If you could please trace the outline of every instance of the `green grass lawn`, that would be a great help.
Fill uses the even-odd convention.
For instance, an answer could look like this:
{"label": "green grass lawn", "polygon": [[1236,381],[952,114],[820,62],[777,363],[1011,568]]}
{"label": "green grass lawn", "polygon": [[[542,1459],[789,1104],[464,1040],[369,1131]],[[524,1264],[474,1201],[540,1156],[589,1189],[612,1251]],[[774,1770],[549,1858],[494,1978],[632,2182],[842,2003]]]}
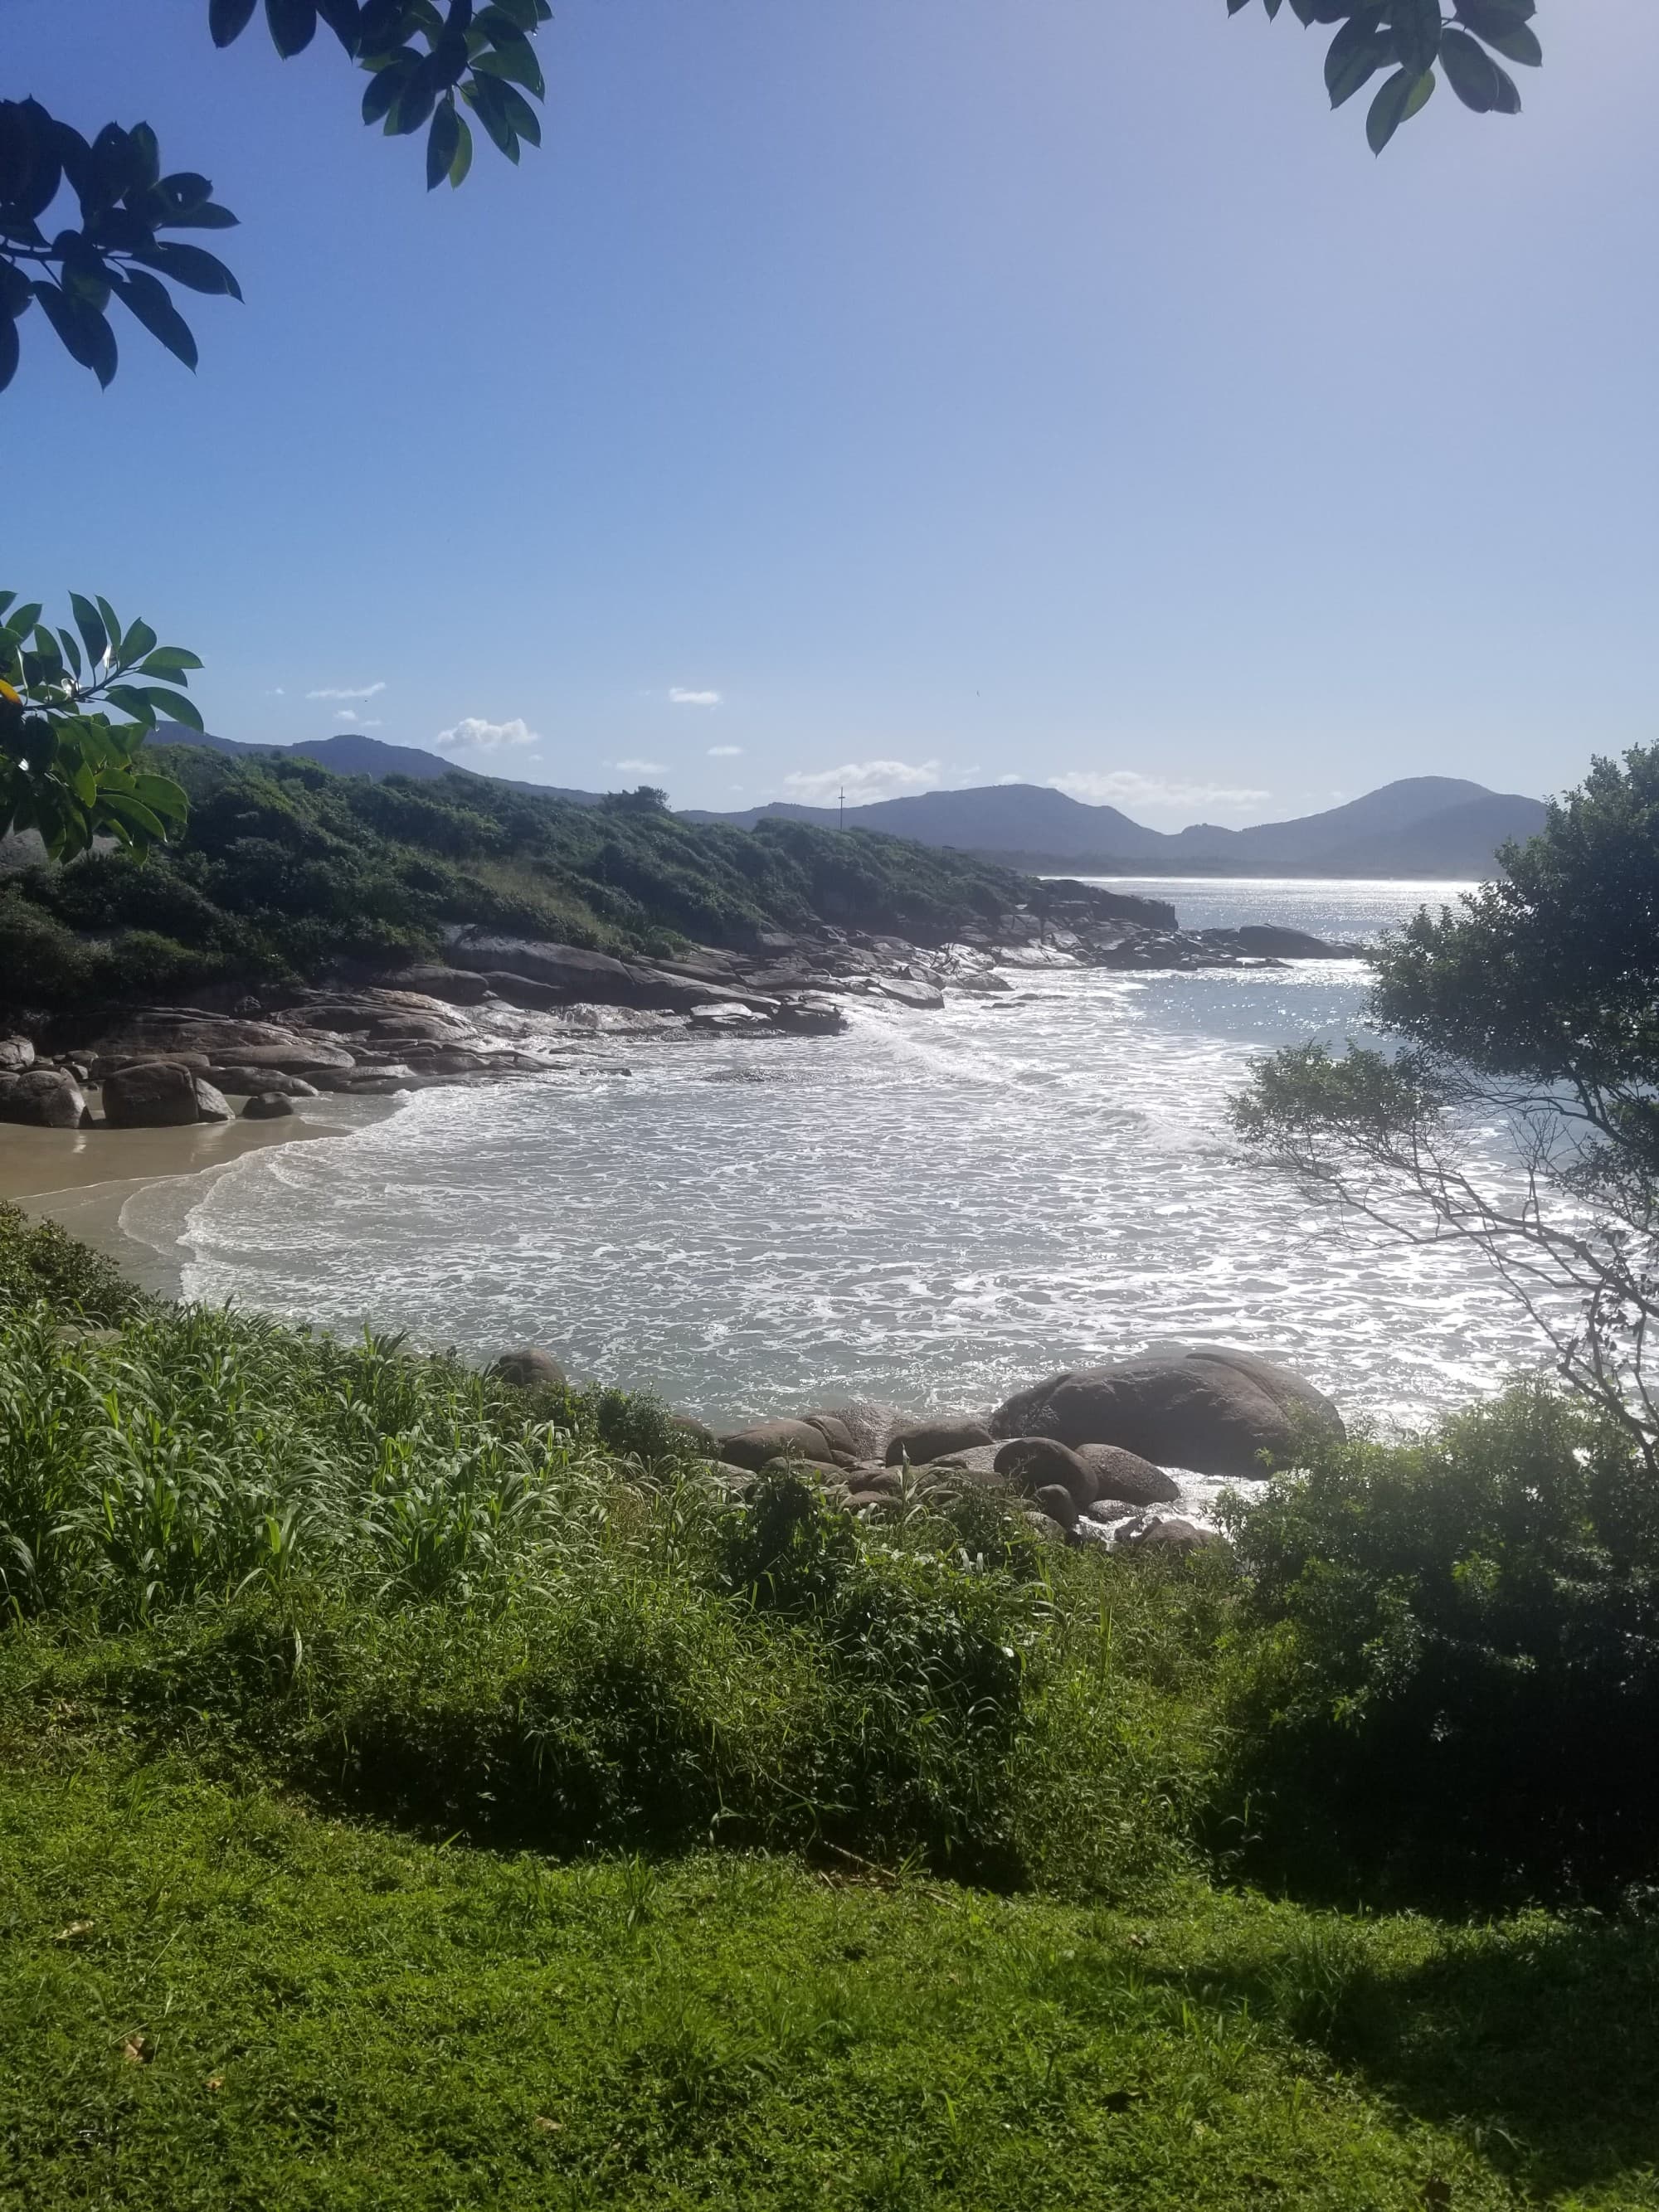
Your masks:
{"label": "green grass lawn", "polygon": [[1413,1917],[1346,1919],[1182,1883],[1138,1911],[1094,1909],[778,1858],[705,1852],[659,1863],[498,1854],[335,1821],[268,1790],[204,1782],[181,1761],[58,1753],[12,1743],[0,1781],[0,2198],[35,2206],[272,2208],[525,2206],[1124,2207],[1658,2205],[1659,1939],[1644,1925],[1534,1916],[1464,1930]]}

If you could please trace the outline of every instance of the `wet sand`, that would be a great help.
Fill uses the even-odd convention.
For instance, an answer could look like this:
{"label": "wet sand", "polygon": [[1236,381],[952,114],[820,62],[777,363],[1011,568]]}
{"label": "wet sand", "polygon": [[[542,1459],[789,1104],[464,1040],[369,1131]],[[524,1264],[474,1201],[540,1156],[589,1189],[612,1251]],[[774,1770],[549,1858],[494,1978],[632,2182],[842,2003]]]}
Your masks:
{"label": "wet sand", "polygon": [[110,1257],[130,1279],[161,1295],[176,1296],[179,1288],[184,1251],[163,1251],[125,1232],[121,1215],[134,1195],[161,1182],[179,1182],[180,1220],[194,1201],[185,1186],[218,1175],[247,1152],[276,1145],[343,1136],[394,1109],[391,1101],[330,1098],[277,1120],[125,1130],[56,1131],[0,1123],[0,1200],[14,1200],[32,1215],[54,1219],[78,1239]]}

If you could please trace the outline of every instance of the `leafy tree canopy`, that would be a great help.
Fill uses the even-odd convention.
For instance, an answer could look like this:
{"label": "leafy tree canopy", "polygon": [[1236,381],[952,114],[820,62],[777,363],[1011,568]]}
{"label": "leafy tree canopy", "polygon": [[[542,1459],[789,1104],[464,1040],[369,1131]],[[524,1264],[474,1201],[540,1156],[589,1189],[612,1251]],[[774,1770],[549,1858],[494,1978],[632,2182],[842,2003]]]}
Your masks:
{"label": "leafy tree canopy", "polygon": [[[1333,108],[1345,104],[1381,73],[1384,80],[1369,103],[1365,132],[1373,152],[1380,155],[1401,124],[1420,112],[1436,88],[1437,67],[1463,105],[1480,113],[1515,114],[1522,108],[1519,88],[1497,57],[1530,67],[1542,63],[1542,48],[1531,26],[1535,0],[1458,0],[1448,17],[1437,0],[1290,0],[1291,9],[1304,27],[1339,25],[1326,56],[1325,78]],[[1279,15],[1283,0],[1261,0],[1270,18]],[[1251,0],[1226,0],[1230,15],[1243,10]]]}
{"label": "leafy tree canopy", "polygon": [[[21,361],[20,319],[36,304],[69,354],[107,386],[118,368],[118,344],[108,312],[114,301],[189,368],[197,366],[197,342],[169,288],[241,298],[234,274],[212,252],[173,234],[231,229],[239,219],[214,198],[210,180],[191,170],[164,172],[157,136],[149,125],[106,124],[92,139],[31,98],[0,101],[0,390],[10,383]],[[425,131],[427,187],[462,183],[472,162],[473,138],[464,106],[504,155],[517,163],[522,144],[540,144],[540,125],[532,101],[544,98],[544,78],[531,40],[551,12],[547,0],[449,0],[446,9],[429,0],[264,0],[264,20],[277,52],[285,59],[309,46],[322,24],[337,38],[347,60],[368,76],[361,112],[392,137]],[[249,27],[257,0],[208,0],[208,28],[216,46],[228,46]]]}
{"label": "leafy tree canopy", "polygon": [[[1247,1139],[1340,1202],[1418,1241],[1460,1237],[1478,1247],[1544,1330],[1565,1374],[1640,1437],[1650,1463],[1659,1469],[1659,1384],[1654,1338],[1659,1332],[1659,744],[1596,763],[1583,785],[1550,808],[1543,832],[1500,854],[1505,876],[1436,916],[1425,910],[1382,947],[1370,1013],[1385,1044],[1333,1055],[1318,1045],[1281,1051],[1258,1068],[1252,1090],[1235,1103],[1235,1121]],[[1512,1170],[1493,1167],[1478,1133],[1504,1129]]]}

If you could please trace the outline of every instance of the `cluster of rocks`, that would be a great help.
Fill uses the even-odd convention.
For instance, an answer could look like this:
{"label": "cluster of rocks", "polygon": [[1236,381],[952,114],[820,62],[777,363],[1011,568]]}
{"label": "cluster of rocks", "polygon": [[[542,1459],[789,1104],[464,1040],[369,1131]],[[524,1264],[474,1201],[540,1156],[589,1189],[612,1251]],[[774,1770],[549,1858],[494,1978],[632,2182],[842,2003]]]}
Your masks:
{"label": "cluster of rocks", "polygon": [[[1051,1375],[981,1417],[967,1412],[912,1420],[894,1409],[860,1402],[757,1423],[722,1435],[682,1417],[728,1491],[741,1499],[766,1468],[792,1463],[816,1475],[828,1494],[861,1515],[880,1517],[917,1502],[938,1505],[978,1487],[1006,1494],[1050,1539],[1105,1538],[1121,1547],[1194,1548],[1220,1541],[1215,1532],[1183,1516],[1158,1512],[1182,1497],[1172,1468],[1205,1477],[1255,1479],[1294,1462],[1312,1433],[1344,1434],[1339,1409],[1306,1379],[1255,1354],[1218,1346],[1200,1346]],[[526,1389],[564,1378],[557,1362],[544,1351],[506,1354],[495,1371]]]}
{"label": "cluster of rocks", "polygon": [[352,992],[301,991],[289,994],[271,1017],[253,1003],[231,1015],[185,1006],[131,1009],[89,1046],[53,1060],[38,1058],[27,1039],[0,1042],[0,1119],[64,1128],[99,1126],[85,1091],[94,1087],[108,1127],[179,1126],[232,1119],[229,1097],[242,1097],[250,1120],[291,1115],[295,1101],[330,1092],[379,1097],[434,1084],[481,1082],[548,1071],[558,1064],[554,1051],[534,1052],[481,1034],[465,1016],[435,997],[413,991],[369,988]]}
{"label": "cluster of rocks", "polygon": [[1289,957],[1364,957],[1363,951],[1278,928],[1182,933],[1166,903],[1062,880],[1033,884],[1031,899],[986,928],[964,927],[953,941],[927,949],[887,935],[826,926],[803,933],[763,933],[745,950],[691,946],[672,959],[631,959],[465,926],[448,932],[447,962],[407,967],[374,982],[265,994],[222,1011],[188,1006],[130,1009],[87,1046],[55,1058],[39,1056],[27,1039],[0,1040],[0,1120],[72,1129],[97,1123],[85,1087],[101,1091],[102,1122],[111,1127],[167,1126],[229,1119],[233,1096],[254,1119],[292,1113],[294,1101],[325,1091],[380,1096],[435,1083],[477,1082],[550,1070],[565,1048],[502,1034],[501,1016],[597,1008],[672,1018],[689,1035],[831,1034],[847,1026],[846,1003],[855,997],[922,1012],[942,1008],[948,991],[1006,1001],[1020,971],[1081,967],[1147,969],[1273,965]]}

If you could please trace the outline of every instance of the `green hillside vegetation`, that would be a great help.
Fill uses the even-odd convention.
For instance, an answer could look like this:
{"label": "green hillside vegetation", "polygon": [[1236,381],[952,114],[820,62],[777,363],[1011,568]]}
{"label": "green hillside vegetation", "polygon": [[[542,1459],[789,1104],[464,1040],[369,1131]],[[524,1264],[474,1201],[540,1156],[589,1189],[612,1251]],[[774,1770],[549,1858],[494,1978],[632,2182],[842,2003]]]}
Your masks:
{"label": "green hillside vegetation", "polygon": [[467,921],[609,951],[668,953],[686,939],[743,946],[765,930],[797,930],[823,921],[937,943],[1010,910],[1030,889],[1025,879],[989,864],[872,835],[772,822],[756,832],[680,821],[646,794],[619,794],[598,807],[579,806],[460,774],[433,783],[341,776],[304,760],[241,761],[188,746],[156,747],[153,764],[183,784],[191,799],[189,828],[177,844],[142,859],[118,852],[27,872],[0,885],[0,1006],[51,1014],[99,1000],[176,994],[207,983],[309,981],[337,960],[386,963],[441,954],[444,925]]}
{"label": "green hillside vegetation", "polygon": [[0,1236],[0,2191],[32,2204],[951,2208],[1659,2206],[1659,1952],[1652,1781],[1655,1518],[1629,1442],[1543,1391],[1521,1390],[1409,1446],[1328,1445],[1242,1516],[1237,1554],[1156,1559],[1055,1547],[985,1496],[859,1522],[786,1468],[733,1507],[659,1406],[614,1390],[515,1392],[455,1361],[144,1297],[62,1234],[4,1208]]}

